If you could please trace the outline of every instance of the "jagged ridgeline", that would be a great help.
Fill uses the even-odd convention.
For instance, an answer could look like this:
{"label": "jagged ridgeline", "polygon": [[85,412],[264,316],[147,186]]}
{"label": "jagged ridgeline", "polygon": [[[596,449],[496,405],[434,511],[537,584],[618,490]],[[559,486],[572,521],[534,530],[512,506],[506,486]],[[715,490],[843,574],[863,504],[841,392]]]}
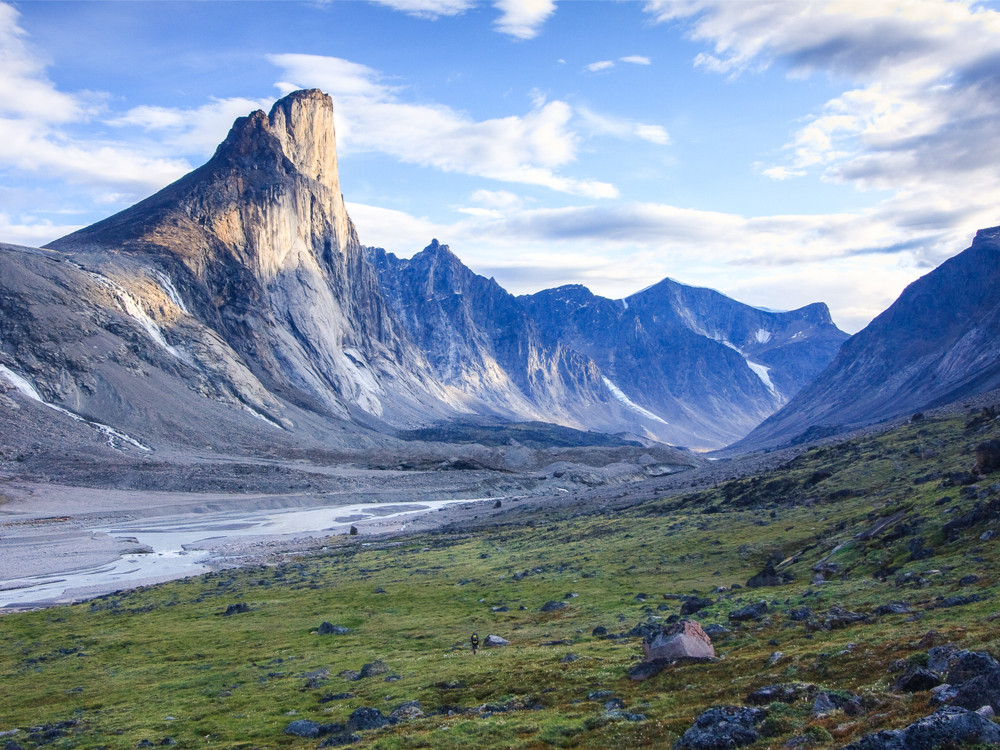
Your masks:
{"label": "jagged ridgeline", "polygon": [[821,303],[783,314],[752,308],[710,290],[693,288],[667,279],[623,300],[604,299],[577,285],[516,297],[474,273],[437,240],[408,261],[361,244],[345,208],[339,181],[332,101],[319,90],[296,91],[263,110],[239,119],[209,162],[139,204],[37,250],[3,246],[1,359],[5,383],[16,385],[23,395],[65,411],[45,415],[73,434],[114,429],[119,446],[212,445],[254,450],[317,444],[355,447],[383,444],[397,431],[477,419],[545,422],[704,449],[722,446],[741,437],[782,406],[831,361],[845,338]]}

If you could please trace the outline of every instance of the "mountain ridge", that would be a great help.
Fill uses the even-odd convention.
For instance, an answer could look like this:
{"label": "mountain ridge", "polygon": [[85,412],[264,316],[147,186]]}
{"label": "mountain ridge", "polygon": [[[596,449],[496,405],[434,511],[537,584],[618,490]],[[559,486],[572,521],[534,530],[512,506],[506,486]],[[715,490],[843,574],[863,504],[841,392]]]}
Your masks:
{"label": "mountain ridge", "polygon": [[835,359],[782,410],[773,415],[731,448],[738,450],[772,447],[809,436],[807,431],[832,433],[935,407],[1000,387],[1000,347],[996,338],[1000,327],[1000,227],[979,230],[970,247],[910,284],[887,310],[847,341]]}

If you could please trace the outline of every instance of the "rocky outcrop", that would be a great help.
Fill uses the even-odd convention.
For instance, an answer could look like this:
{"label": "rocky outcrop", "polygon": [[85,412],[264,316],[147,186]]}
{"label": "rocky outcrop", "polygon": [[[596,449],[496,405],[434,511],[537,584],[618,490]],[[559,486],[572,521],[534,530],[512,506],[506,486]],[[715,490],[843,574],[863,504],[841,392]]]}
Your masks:
{"label": "rocky outcrop", "polygon": [[980,747],[1000,743],[1000,726],[976,713],[962,708],[946,707],[900,730],[885,730],[868,735],[846,746],[843,750],[942,750],[970,745]]}

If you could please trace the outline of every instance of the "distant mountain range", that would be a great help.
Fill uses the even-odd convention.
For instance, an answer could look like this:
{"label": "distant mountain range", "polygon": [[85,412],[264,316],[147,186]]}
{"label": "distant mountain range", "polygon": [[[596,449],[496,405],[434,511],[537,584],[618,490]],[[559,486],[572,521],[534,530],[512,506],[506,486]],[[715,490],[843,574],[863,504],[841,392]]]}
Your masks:
{"label": "distant mountain range", "polygon": [[[758,427],[754,444],[774,443],[820,419],[845,423],[995,382],[996,360],[982,351],[998,326],[981,312],[996,296],[995,232],[976,241],[983,257],[969,268],[956,257],[951,280],[922,293],[915,313],[888,311],[837,354],[846,338],[821,302],[790,312],[765,311],[667,279],[623,300],[604,299],[577,285],[517,297],[471,270],[437,240],[408,260],[362,244],[345,209],[339,182],[331,98],[317,90],[293,92],[265,112],[240,117],[208,163],[137,205],[39,249],[0,246],[0,419],[9,434],[89,436],[126,451],[211,445],[237,451],[379,446],[403,430],[455,422],[539,421],[704,449],[722,447]],[[900,359],[919,361],[935,379],[932,388],[916,370],[900,372]],[[870,364],[850,378],[830,376],[862,358]],[[945,323],[965,310],[983,325]],[[982,275],[982,288],[972,293],[964,274]]]}

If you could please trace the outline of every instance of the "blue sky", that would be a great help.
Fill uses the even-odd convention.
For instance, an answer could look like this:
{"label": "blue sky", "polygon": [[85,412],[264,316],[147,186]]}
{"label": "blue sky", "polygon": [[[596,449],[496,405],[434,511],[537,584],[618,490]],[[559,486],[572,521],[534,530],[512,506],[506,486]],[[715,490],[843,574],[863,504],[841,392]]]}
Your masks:
{"label": "blue sky", "polygon": [[855,332],[891,302],[906,284],[969,244],[975,229],[1000,224],[1000,14],[995,3],[863,0],[556,2],[549,0],[363,0],[301,3],[285,2],[0,2],[0,241],[38,245],[113,213],[150,194],[206,160],[235,119],[298,87],[322,87],[335,101],[342,188],[363,242],[409,256],[437,236],[475,270],[520,294],[563,283],[582,283],[605,296],[622,297],[667,277],[720,290],[749,304],[782,309],[825,300],[843,329]]}

